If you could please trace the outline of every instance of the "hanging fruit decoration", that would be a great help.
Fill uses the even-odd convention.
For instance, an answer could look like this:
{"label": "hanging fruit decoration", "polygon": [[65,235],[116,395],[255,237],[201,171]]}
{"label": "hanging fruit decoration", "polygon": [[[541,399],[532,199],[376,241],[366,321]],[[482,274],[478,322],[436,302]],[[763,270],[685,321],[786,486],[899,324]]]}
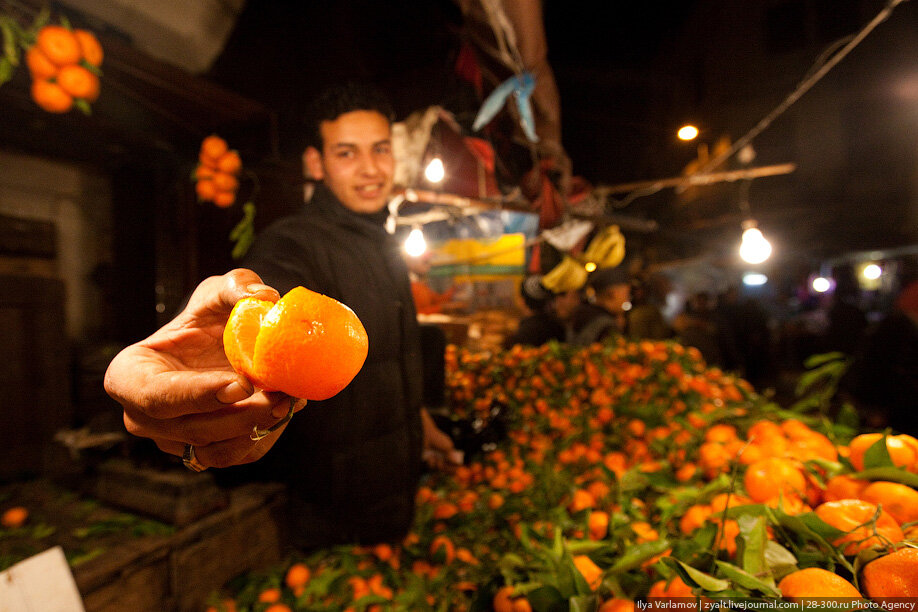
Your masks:
{"label": "hanging fruit decoration", "polygon": [[235,202],[239,184],[239,175],[242,168],[241,159],[237,151],[229,149],[227,142],[218,135],[210,135],[202,141],[199,154],[199,163],[195,171],[196,191],[199,201],[206,202],[212,202],[221,209],[229,207]]}
{"label": "hanging fruit decoration", "polygon": [[79,29],[71,29],[65,25],[49,24],[38,29],[34,44],[27,49],[25,59],[32,78],[31,95],[36,104],[45,111],[58,114],[67,112],[75,107],[87,115],[91,113],[91,104],[97,100],[100,90],[101,65],[104,57],[102,46],[91,31]]}
{"label": "hanging fruit decoration", "polygon": [[50,23],[50,11],[42,10],[35,18],[30,26],[24,28],[14,16],[0,13],[0,38],[2,42],[2,53],[0,57],[0,86],[10,80],[18,67],[24,62],[32,78],[30,92],[32,98],[39,107],[48,112],[59,114],[69,112],[74,106],[86,114],[91,114],[91,104],[97,100],[100,90],[101,67],[104,57],[104,51],[96,36],[89,30],[72,28],[66,17],[61,17],[58,23]]}
{"label": "hanging fruit decoration", "polygon": [[[230,149],[225,139],[213,133],[202,140],[198,160],[198,164],[193,174],[197,197],[200,202],[212,202],[216,207],[227,208],[235,204],[242,171],[242,162],[238,151]],[[230,232],[229,239],[234,244],[231,255],[235,259],[240,259],[247,251],[254,239],[254,230],[255,204],[250,200],[242,205],[243,217]],[[257,183],[253,174],[249,173],[254,182],[257,190]]]}

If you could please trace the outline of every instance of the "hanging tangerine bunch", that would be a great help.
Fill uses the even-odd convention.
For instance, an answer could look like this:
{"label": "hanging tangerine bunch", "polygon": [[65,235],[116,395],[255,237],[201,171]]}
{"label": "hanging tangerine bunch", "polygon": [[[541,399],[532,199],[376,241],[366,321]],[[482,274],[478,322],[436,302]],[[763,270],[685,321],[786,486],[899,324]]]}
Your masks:
{"label": "hanging tangerine bunch", "polygon": [[212,202],[217,206],[223,208],[229,207],[235,202],[239,184],[239,177],[242,167],[241,159],[237,151],[229,149],[227,142],[218,135],[211,135],[202,140],[199,156],[199,163],[195,171],[194,176],[196,183],[196,193],[200,202]]}
{"label": "hanging tangerine bunch", "polygon": [[100,82],[101,66],[104,56],[103,48],[93,33],[83,29],[71,29],[68,25],[48,24],[38,28],[34,43],[26,50],[25,61],[32,78],[31,95],[36,104],[44,110],[53,113],[65,113],[75,107],[88,115],[91,111],[90,105],[96,101],[100,92]]}

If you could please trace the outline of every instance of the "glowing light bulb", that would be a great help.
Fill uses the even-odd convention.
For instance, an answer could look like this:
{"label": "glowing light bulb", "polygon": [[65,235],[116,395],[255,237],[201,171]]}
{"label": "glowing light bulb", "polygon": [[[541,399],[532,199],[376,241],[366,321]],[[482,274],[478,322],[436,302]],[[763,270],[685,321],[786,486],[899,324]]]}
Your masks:
{"label": "glowing light bulb", "polygon": [[751,272],[743,275],[742,280],[743,284],[747,286],[761,286],[767,283],[768,278],[765,274],[759,273],[755,273]]}
{"label": "glowing light bulb", "polygon": [[827,278],[823,277],[818,277],[812,280],[811,286],[815,292],[820,293],[824,293],[829,290],[831,286],[831,282]]}
{"label": "glowing light bulb", "polygon": [[869,264],[863,268],[862,274],[865,279],[870,280],[875,280],[879,279],[882,274],[882,270],[880,266],[876,264]]}
{"label": "glowing light bulb", "polygon": [[677,132],[677,137],[681,140],[686,141],[690,141],[694,139],[698,136],[699,132],[698,128],[692,125],[685,125],[680,128]]}
{"label": "glowing light bulb", "polygon": [[764,262],[770,257],[772,250],[771,244],[765,238],[760,230],[755,226],[755,222],[750,220],[743,223],[744,230],[739,251],[741,257],[746,263],[756,264]]}
{"label": "glowing light bulb", "polygon": [[422,231],[420,227],[415,227],[410,232],[404,244],[405,251],[409,256],[418,257],[425,253],[427,249],[427,245]]}
{"label": "glowing light bulb", "polygon": [[443,162],[439,157],[434,157],[428,164],[425,169],[425,177],[429,182],[438,183],[444,179],[445,175],[445,168]]}
{"label": "glowing light bulb", "polygon": [[584,267],[587,272],[591,272],[595,271],[597,267],[596,263],[595,263],[591,261],[585,264]]}

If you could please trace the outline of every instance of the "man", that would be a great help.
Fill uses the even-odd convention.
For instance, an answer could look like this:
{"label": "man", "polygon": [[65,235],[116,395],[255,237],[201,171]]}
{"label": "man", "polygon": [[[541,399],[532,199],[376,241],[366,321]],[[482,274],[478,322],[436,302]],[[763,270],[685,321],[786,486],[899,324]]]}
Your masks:
{"label": "man", "polygon": [[572,314],[573,344],[583,346],[602,341],[612,336],[625,334],[627,324],[626,309],[630,307],[631,290],[630,277],[623,265],[612,268],[604,268],[594,271],[587,282],[587,299]]}
{"label": "man", "polygon": [[566,342],[568,337],[567,321],[579,301],[578,292],[572,291],[562,294],[556,294],[548,290],[541,282],[542,275],[528,275],[520,285],[520,296],[528,313],[520,321],[517,329],[504,340],[504,348],[508,349],[516,345],[531,346],[539,346],[551,341]]}
{"label": "man", "polygon": [[[270,453],[260,450],[211,462],[210,443],[227,444],[223,438],[185,438],[175,429],[165,435],[194,445],[197,460],[204,465],[251,464],[245,469],[233,468],[239,475],[286,482],[290,502],[285,512],[294,544],[303,549],[357,542],[366,543],[397,540],[406,534],[413,518],[413,502],[423,447],[449,455],[453,445],[421,408],[422,370],[419,335],[406,265],[393,238],[383,229],[395,166],[390,137],[391,112],[385,100],[372,90],[350,85],[331,90],[316,100],[313,126],[304,155],[304,166],[318,185],[302,212],[277,221],[260,234],[243,264],[280,294],[301,285],[341,301],[353,309],[368,331],[369,353],[364,366],[347,388],[331,399],[309,403],[287,426],[283,436],[277,432],[257,445],[274,444]],[[125,422],[137,420],[141,425],[127,428],[135,434],[163,438],[164,433],[145,428],[149,407],[163,391],[159,388],[124,394],[119,377],[132,366],[143,367],[139,356],[129,363],[113,364],[106,389],[125,405]],[[267,411],[275,417],[283,412],[269,395],[259,399],[263,420]],[[178,446],[158,443],[162,449],[178,454]],[[212,412],[190,416],[212,418]],[[223,323],[229,310],[221,309]],[[186,412],[201,412],[196,406]]]}

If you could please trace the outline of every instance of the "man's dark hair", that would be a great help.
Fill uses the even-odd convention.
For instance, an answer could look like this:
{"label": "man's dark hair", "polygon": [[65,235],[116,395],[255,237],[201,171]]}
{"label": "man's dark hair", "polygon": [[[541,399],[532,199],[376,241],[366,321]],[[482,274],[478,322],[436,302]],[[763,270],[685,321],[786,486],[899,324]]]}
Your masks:
{"label": "man's dark hair", "polygon": [[325,121],[333,121],[344,114],[355,111],[375,111],[385,116],[388,121],[394,121],[394,111],[386,95],[374,86],[368,84],[355,82],[348,82],[335,85],[323,91],[313,102],[306,117],[305,126],[305,137],[304,148],[310,146],[321,150],[323,145],[320,129],[321,123]]}

